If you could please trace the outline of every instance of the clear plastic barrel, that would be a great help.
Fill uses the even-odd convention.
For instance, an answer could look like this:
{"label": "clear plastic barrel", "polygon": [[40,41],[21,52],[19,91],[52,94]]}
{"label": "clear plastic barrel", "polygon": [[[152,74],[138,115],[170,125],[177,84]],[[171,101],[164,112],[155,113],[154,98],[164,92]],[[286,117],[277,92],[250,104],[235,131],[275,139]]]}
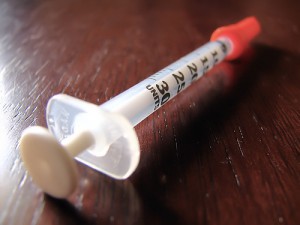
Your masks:
{"label": "clear plastic barrel", "polygon": [[139,143],[135,131],[133,127],[147,117],[198,79],[216,64],[222,61],[230,50],[230,43],[224,40],[208,43],[156,73],[129,89],[108,101],[99,107],[93,104],[62,94],[52,97],[48,103],[47,110],[47,121],[49,129],[56,138],[61,141],[75,133],[87,130],[93,134],[95,144],[88,149],[77,156],[77,160],[97,170],[117,179],[125,179],[134,171],[138,164],[140,155]]}

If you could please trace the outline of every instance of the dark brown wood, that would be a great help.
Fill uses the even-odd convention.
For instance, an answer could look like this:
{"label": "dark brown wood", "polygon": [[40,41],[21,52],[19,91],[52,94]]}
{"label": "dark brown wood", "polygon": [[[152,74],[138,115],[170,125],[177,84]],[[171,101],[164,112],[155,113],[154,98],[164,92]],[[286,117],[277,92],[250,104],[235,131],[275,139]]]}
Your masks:
{"label": "dark brown wood", "polygon": [[[232,224],[300,224],[300,171],[299,164],[300,136],[300,26],[299,1],[260,0],[232,1],[129,1],[92,1],[67,0],[63,1],[3,0],[0,4],[0,159],[0,224]],[[25,170],[20,159],[18,143],[22,130],[31,125],[45,125],[45,107],[48,99],[55,94],[63,92],[99,105],[209,40],[210,34],[216,27],[235,22],[249,15],[255,15],[261,21],[263,30],[244,59],[231,63],[224,63],[183,93],[138,125],[136,129],[141,143],[141,162],[136,172],[128,180],[122,181],[113,180],[78,163],[81,179],[77,190],[68,200],[57,200],[44,195],[32,182]],[[223,85],[231,82],[232,76],[238,76],[234,86]]]}

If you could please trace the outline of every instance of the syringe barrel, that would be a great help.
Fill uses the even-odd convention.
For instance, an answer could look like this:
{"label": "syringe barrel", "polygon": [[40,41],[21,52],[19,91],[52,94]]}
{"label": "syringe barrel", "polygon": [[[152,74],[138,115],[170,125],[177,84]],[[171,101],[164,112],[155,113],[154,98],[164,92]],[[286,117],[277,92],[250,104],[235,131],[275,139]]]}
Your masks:
{"label": "syringe barrel", "polygon": [[120,114],[127,118],[134,127],[136,125],[147,117],[194,82],[202,76],[215,65],[222,61],[231,50],[231,45],[229,41],[225,39],[221,39],[216,41],[210,42],[195,50],[182,58],[156,73],[108,101],[100,106],[104,110]]}
{"label": "syringe barrel", "polygon": [[77,160],[99,171],[117,179],[125,179],[135,170],[139,162],[140,155],[139,142],[137,136],[133,127],[144,119],[190,85],[194,81],[198,79],[216,64],[222,61],[230,50],[230,43],[223,40],[211,42],[196,50],[175,62],[144,80],[100,106],[69,96],[61,94],[52,97],[49,101],[47,107],[47,123],[50,131],[60,142],[72,135],[85,131],[89,131],[95,141],[93,145],[76,157]]}

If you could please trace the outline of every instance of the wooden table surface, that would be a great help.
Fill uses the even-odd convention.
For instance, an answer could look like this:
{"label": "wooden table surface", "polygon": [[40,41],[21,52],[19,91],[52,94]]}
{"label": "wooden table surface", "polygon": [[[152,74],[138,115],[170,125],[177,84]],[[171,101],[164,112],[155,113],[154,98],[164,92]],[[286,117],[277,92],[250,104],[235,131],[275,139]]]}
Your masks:
{"label": "wooden table surface", "polygon": [[[300,4],[298,0],[283,1],[277,0],[216,1],[212,0],[166,1],[129,0],[125,1],[69,0],[60,1],[16,0],[1,0],[0,5],[0,219],[0,224],[228,224],[300,224],[300,170],[299,165],[300,129]],[[99,105],[208,41],[212,31],[219,26],[235,22],[249,15],[257,16],[262,25],[262,32],[241,60],[230,63],[224,63],[199,80],[174,100],[170,101],[136,127],[141,147],[141,160],[137,171],[127,180],[117,181],[77,163],[81,180],[75,193],[66,200],[58,200],[45,195],[33,184],[20,159],[18,143],[22,130],[31,125],[45,125],[45,107],[49,97],[62,92]]]}

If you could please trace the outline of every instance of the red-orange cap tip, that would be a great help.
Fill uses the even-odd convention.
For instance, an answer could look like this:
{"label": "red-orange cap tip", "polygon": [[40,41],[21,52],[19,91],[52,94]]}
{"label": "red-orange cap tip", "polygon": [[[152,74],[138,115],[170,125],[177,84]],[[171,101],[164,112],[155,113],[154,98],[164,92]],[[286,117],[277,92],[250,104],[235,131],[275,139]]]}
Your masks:
{"label": "red-orange cap tip", "polygon": [[241,55],[248,46],[251,40],[259,34],[261,30],[261,27],[259,21],[254,17],[248,17],[244,19],[235,24],[218,28],[214,31],[211,37],[211,41],[214,41],[223,37],[229,39],[232,44],[232,49],[229,53],[226,58],[228,60],[233,60],[241,56]]}

